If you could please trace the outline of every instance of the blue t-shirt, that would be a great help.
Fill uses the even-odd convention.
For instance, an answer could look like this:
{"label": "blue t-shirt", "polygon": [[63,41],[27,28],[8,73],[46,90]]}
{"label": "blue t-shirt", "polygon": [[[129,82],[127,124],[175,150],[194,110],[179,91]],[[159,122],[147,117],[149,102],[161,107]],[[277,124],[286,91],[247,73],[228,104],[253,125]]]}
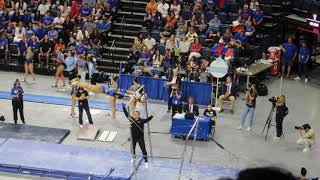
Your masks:
{"label": "blue t-shirt", "polygon": [[292,44],[287,43],[283,43],[281,46],[285,49],[285,52],[283,54],[283,59],[289,61],[291,61],[293,58],[296,52],[297,54],[298,50],[296,45],[292,43]]}
{"label": "blue t-shirt", "polygon": [[26,51],[28,47],[28,43],[27,42],[26,44],[24,40],[20,40],[18,44],[19,49],[21,53],[22,53]]}
{"label": "blue t-shirt", "polygon": [[49,30],[51,31],[48,31],[49,40],[53,41],[58,39],[58,31],[54,30]]}
{"label": "blue t-shirt", "polygon": [[260,11],[253,11],[252,14],[253,19],[258,23],[259,22],[263,20],[263,11],[259,10]]}
{"label": "blue t-shirt", "polygon": [[211,27],[209,26],[210,31],[212,29],[213,29],[215,33],[216,32],[219,32],[219,27],[221,26],[221,22],[218,18],[218,20],[216,20],[213,19],[209,21],[209,24],[218,25],[220,26],[218,27]]}
{"label": "blue t-shirt", "polygon": [[[22,87],[20,86],[18,87],[13,87],[11,90],[11,95],[12,99],[17,100],[22,100],[23,99],[23,95],[24,91]],[[19,97],[14,97],[18,95],[19,93]]]}
{"label": "blue t-shirt", "polygon": [[51,16],[46,16],[48,15],[44,16],[41,20],[41,23],[45,26],[49,26],[54,22],[54,18]]}
{"label": "blue t-shirt", "polygon": [[88,7],[87,8],[83,7],[80,9],[80,14],[82,17],[86,17],[91,15],[92,13],[92,8]]}
{"label": "blue t-shirt", "polygon": [[4,24],[1,20],[0,23],[0,30],[4,29]]}
{"label": "blue t-shirt", "polygon": [[9,40],[0,38],[0,49],[4,50],[5,49],[6,49],[7,44],[8,46],[8,41]]}
{"label": "blue t-shirt", "polygon": [[308,59],[309,61],[311,50],[308,48],[304,47],[300,47],[299,50],[299,63],[303,64],[307,63]]}
{"label": "blue t-shirt", "polygon": [[95,68],[93,63],[92,62],[88,62],[88,71],[91,76],[93,73],[99,73],[99,71]]}
{"label": "blue t-shirt", "polygon": [[242,42],[243,44],[243,42],[247,42],[248,40],[248,38],[245,34],[241,35],[242,34],[238,32],[238,33],[235,34],[235,39],[236,39]]}
{"label": "blue t-shirt", "polygon": [[29,15],[24,15],[22,18],[22,20],[25,25],[29,24],[32,20],[31,16]]}
{"label": "blue t-shirt", "polygon": [[46,34],[46,30],[43,28],[39,28],[41,29],[37,29],[35,32],[35,35],[40,39],[42,39]]}
{"label": "blue t-shirt", "polygon": [[101,21],[99,22],[97,27],[99,31],[108,30],[111,28],[111,24],[109,22],[105,22]]}
{"label": "blue t-shirt", "polygon": [[178,97],[175,95],[172,96],[172,104],[175,105],[181,105],[182,103],[182,96],[183,94],[180,90],[179,94],[181,97],[179,100]]}
{"label": "blue t-shirt", "polygon": [[76,58],[71,56],[69,56],[65,59],[65,63],[67,67],[67,71],[69,72],[73,70],[74,68],[75,63],[76,65]]}
{"label": "blue t-shirt", "polygon": [[81,45],[77,45],[75,46],[76,54],[76,55],[80,55],[87,51],[87,49],[88,49],[86,45],[82,44]]}
{"label": "blue t-shirt", "polygon": [[28,43],[29,47],[32,47],[32,49],[40,49],[40,43],[36,41],[35,42],[31,40],[30,39]]}
{"label": "blue t-shirt", "polygon": [[26,30],[26,35],[27,33],[28,37],[30,37],[34,35],[34,30],[31,28],[32,29],[28,28]]}

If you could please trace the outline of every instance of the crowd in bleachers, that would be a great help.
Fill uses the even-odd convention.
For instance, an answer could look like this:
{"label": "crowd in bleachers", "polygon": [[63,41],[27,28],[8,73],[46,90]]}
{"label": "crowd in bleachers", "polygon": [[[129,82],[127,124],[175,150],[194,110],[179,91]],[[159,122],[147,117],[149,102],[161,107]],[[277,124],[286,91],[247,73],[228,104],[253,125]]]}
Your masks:
{"label": "crowd in bleachers", "polygon": [[39,65],[48,69],[56,57],[59,49],[63,52],[72,51],[77,57],[81,56],[86,60],[88,52],[98,54],[102,45],[106,43],[111,26],[119,4],[119,0],[86,0],[82,1],[54,0],[32,0],[28,1],[20,0],[0,0],[0,54],[5,63],[10,63],[10,59],[14,59],[14,55],[20,64],[24,64],[27,50],[29,46],[34,54],[34,63],[39,63]]}
{"label": "crowd in bleachers", "polygon": [[[145,25],[141,32],[135,39],[128,60],[128,64],[125,69],[125,73],[132,73],[136,75],[144,75],[154,77],[160,77],[165,75],[174,67],[180,67],[180,74],[188,80],[206,82],[208,77],[208,67],[212,61],[219,56],[230,62],[240,56],[245,56],[246,45],[254,40],[255,32],[261,28],[261,24],[263,20],[263,12],[256,0],[251,0],[251,2],[234,2],[223,0],[162,0],[158,2],[152,0],[146,5]],[[230,8],[231,3],[239,8],[232,11]]]}

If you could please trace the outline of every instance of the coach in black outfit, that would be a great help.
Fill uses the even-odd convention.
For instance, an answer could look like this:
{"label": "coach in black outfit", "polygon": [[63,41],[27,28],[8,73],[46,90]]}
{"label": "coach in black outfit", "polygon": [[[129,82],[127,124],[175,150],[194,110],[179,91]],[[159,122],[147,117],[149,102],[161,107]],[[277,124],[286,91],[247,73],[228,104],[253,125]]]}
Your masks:
{"label": "coach in black outfit", "polygon": [[186,115],[190,114],[194,117],[195,116],[199,116],[199,110],[198,106],[194,104],[194,100],[193,97],[189,97],[188,100],[188,104],[184,105],[184,108],[183,109],[186,114]]}
{"label": "coach in black outfit", "polygon": [[23,109],[23,97],[24,91],[22,87],[20,86],[20,82],[17,78],[12,89],[11,88],[12,105],[13,107],[14,123],[17,124],[17,122],[18,117],[17,113],[19,109],[20,117],[20,118],[23,124],[25,124],[24,114]]}
{"label": "coach in black outfit", "polygon": [[79,87],[76,93],[76,99],[78,100],[79,116],[79,123],[81,128],[83,124],[82,115],[83,117],[83,111],[84,109],[87,115],[88,119],[88,120],[90,124],[94,124],[93,123],[89,107],[88,99],[89,99],[88,91],[85,90],[81,87]]}

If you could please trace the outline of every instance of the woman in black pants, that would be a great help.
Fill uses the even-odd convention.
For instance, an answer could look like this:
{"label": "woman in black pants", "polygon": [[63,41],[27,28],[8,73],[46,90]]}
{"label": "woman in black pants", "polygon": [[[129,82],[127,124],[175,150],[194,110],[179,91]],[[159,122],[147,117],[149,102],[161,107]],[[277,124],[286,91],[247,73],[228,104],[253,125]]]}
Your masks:
{"label": "woman in black pants", "polygon": [[79,120],[80,128],[82,127],[83,123],[82,117],[83,113],[83,111],[84,109],[86,113],[89,121],[89,124],[93,124],[93,123],[92,119],[88,102],[89,97],[88,92],[81,87],[79,87],[76,93],[76,100],[78,100],[79,116]]}
{"label": "woman in black pants", "polygon": [[275,138],[274,136],[274,140],[279,140],[282,134],[282,126],[284,117],[288,114],[288,109],[285,102],[285,97],[286,96],[282,95],[277,98],[276,107],[276,130],[277,134]]}
{"label": "woman in black pants", "polygon": [[23,109],[23,93],[24,93],[23,89],[20,85],[20,82],[17,78],[16,80],[12,89],[11,90],[12,104],[13,108],[14,122],[16,125],[17,123],[18,118],[17,113],[19,109],[20,117],[20,118],[23,124],[25,124]]}

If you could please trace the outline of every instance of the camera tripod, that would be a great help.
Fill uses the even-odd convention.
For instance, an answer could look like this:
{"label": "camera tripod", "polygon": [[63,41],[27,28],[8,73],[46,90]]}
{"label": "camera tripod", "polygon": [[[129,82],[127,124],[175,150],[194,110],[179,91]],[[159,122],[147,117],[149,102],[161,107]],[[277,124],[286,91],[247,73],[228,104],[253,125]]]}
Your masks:
{"label": "camera tripod", "polygon": [[266,121],[262,132],[263,135],[266,128],[267,127],[266,133],[265,136],[265,142],[267,139],[269,130],[271,126],[275,126],[271,124],[272,118],[273,118],[273,114],[275,109],[275,104],[273,104],[268,116],[268,117]]}

